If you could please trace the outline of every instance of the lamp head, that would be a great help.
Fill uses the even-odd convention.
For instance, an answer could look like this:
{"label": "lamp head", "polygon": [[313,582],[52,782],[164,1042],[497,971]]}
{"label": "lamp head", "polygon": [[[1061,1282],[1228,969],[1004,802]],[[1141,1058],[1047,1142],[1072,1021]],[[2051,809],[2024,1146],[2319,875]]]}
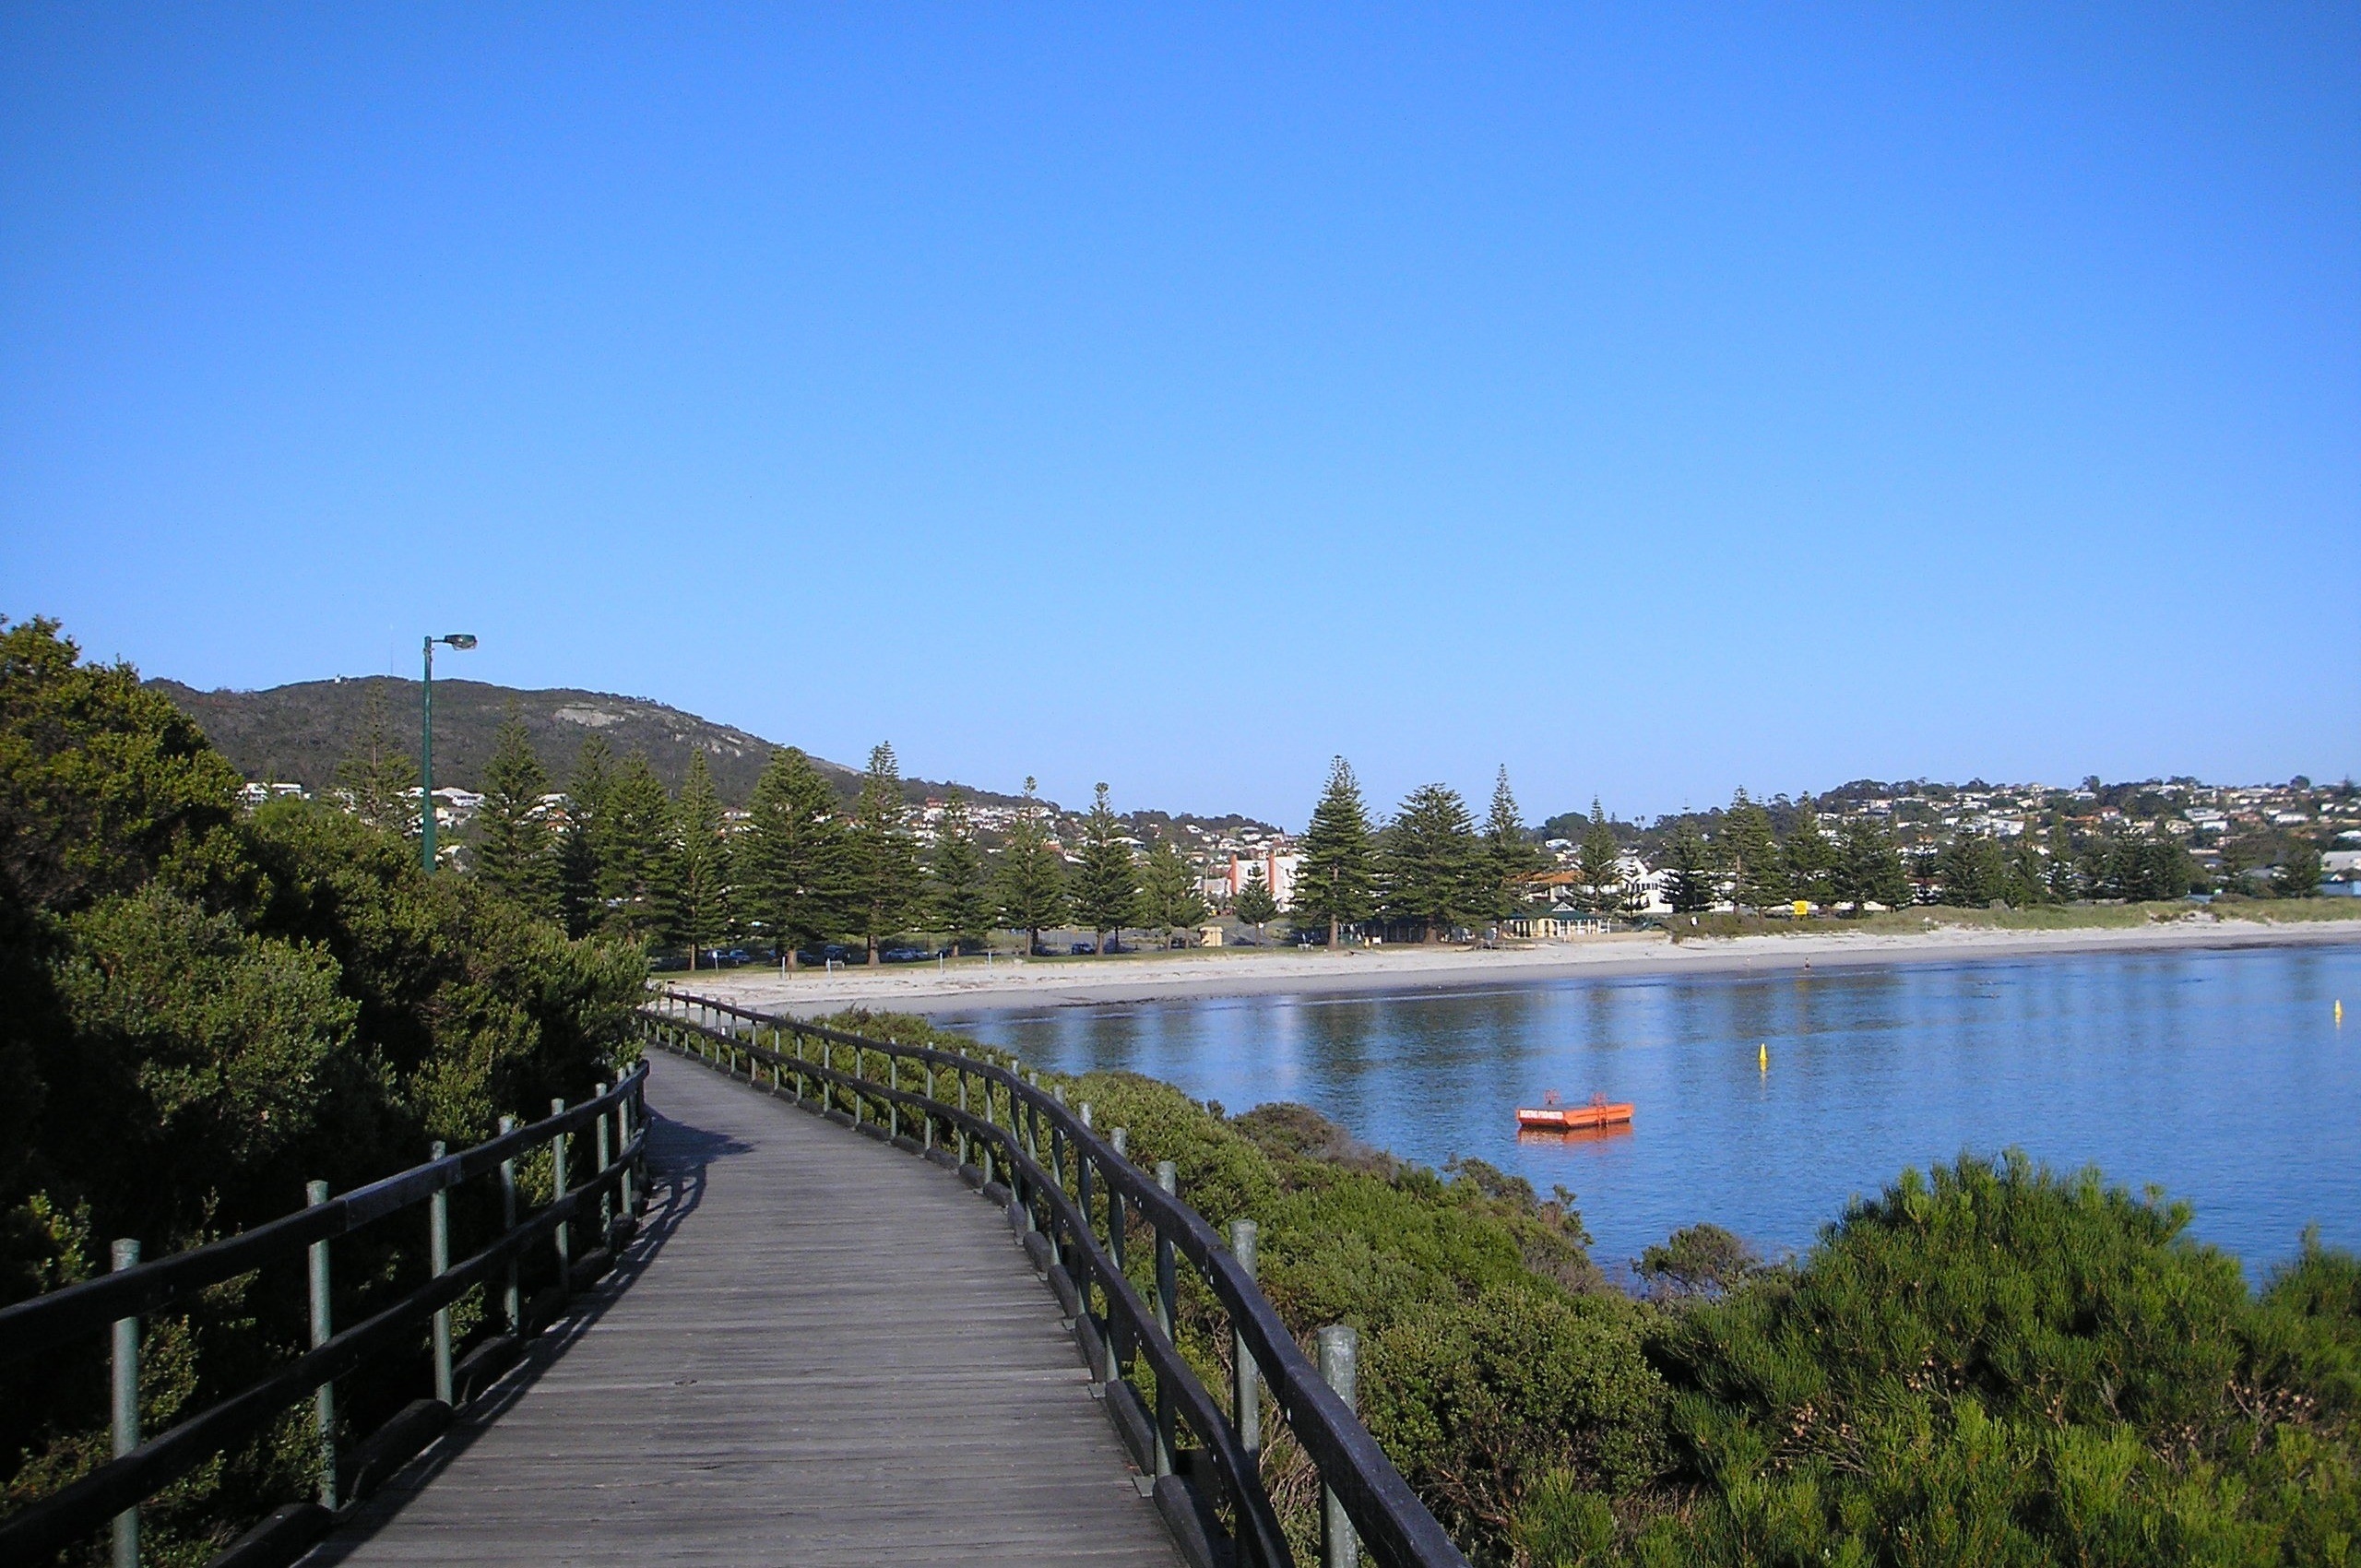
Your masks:
{"label": "lamp head", "polygon": [[473,648],[477,644],[478,639],[475,636],[467,634],[453,634],[438,639],[457,650],[465,650]]}

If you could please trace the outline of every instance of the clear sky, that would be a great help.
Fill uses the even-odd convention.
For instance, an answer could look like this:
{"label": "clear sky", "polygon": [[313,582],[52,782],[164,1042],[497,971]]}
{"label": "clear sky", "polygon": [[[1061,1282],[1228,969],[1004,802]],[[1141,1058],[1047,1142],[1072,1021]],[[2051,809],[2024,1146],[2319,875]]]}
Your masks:
{"label": "clear sky", "polygon": [[849,762],[890,738],[911,771],[1057,795],[1302,821],[1332,752],[1349,754],[1379,804],[1431,778],[1482,798],[1505,762],[1531,817],[1603,799],[1627,815],[1872,777],[2331,778],[2361,769],[2361,11],[2349,6],[1638,7],[450,6],[11,6],[0,12],[0,612],[60,615],[89,651],[209,687],[413,670],[423,631],[481,635],[446,673],[649,695]]}

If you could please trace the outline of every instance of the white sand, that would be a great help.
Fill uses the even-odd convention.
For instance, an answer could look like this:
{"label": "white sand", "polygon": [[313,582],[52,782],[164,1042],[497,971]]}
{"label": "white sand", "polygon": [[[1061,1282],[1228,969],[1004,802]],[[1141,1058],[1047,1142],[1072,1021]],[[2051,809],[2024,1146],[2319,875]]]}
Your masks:
{"label": "white sand", "polygon": [[1659,933],[1621,934],[1487,949],[1445,946],[1328,950],[1281,947],[1038,960],[1007,957],[779,973],[777,969],[744,968],[664,977],[673,988],[788,1016],[809,1016],[852,1007],[927,1015],[1238,995],[1479,989],[1559,979],[1639,973],[1723,972],[1958,960],[2051,953],[2361,943],[2361,920],[2284,925],[2199,917],[2135,928],[2011,931],[1938,926],[1923,933],[1811,932],[1675,942]]}

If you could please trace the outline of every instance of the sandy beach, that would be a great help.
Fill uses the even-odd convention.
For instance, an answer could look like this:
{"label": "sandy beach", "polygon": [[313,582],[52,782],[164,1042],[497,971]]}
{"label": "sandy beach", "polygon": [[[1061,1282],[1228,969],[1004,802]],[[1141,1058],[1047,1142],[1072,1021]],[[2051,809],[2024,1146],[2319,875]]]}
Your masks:
{"label": "sandy beach", "polygon": [[2003,958],[2041,954],[2361,943],[2361,920],[2284,924],[2200,917],[2139,927],[2022,931],[1944,927],[1907,933],[1826,932],[1674,941],[1660,932],[1628,933],[1497,948],[1394,946],[1329,950],[1286,947],[1139,954],[1101,958],[994,959],[798,971],[747,968],[666,976],[673,988],[786,1016],[811,1016],[855,1006],[926,1016],[1247,995],[1462,991],[1576,978],[1642,974],[1718,973]]}

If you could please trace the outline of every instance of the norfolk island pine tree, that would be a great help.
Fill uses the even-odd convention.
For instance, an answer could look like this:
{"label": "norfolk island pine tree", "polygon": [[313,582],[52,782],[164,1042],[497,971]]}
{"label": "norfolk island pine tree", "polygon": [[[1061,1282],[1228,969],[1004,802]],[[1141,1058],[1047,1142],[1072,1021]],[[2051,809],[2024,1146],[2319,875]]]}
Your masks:
{"label": "norfolk island pine tree", "polygon": [[750,921],[761,924],[773,942],[778,959],[791,970],[802,944],[824,942],[840,929],[849,896],[847,839],[835,795],[805,754],[792,747],[773,751],[752,795],[740,866],[742,909]]}
{"label": "norfolk island pine tree", "polygon": [[1236,898],[1233,912],[1238,919],[1253,927],[1259,939],[1266,923],[1278,913],[1277,906],[1265,879],[1262,864],[1258,861],[1250,867],[1247,878]]}
{"label": "norfolk island pine tree", "polygon": [[730,927],[731,868],[726,820],[703,751],[694,753],[674,810],[679,841],[678,929],[688,944],[690,969],[695,970],[699,948],[718,943]]}
{"label": "norfolk island pine tree", "polygon": [[1542,851],[1526,834],[1504,764],[1499,768],[1484,836],[1481,857],[1486,905],[1483,912],[1495,922],[1504,922],[1523,911],[1530,898],[1532,877],[1543,868]]}
{"label": "norfolk island pine tree", "polygon": [[849,836],[854,919],[872,967],[879,962],[880,939],[906,929],[923,905],[924,881],[916,844],[907,826],[907,804],[897,760],[889,742],[872,748]]}
{"label": "norfolk island pine tree", "polygon": [[1306,830],[1292,902],[1292,913],[1298,930],[1325,922],[1327,945],[1336,947],[1343,925],[1358,924],[1371,918],[1375,906],[1374,850],[1369,816],[1350,765],[1340,755],[1333,758],[1328,779]]}
{"label": "norfolk island pine tree", "polygon": [[949,794],[929,861],[929,897],[933,919],[948,936],[955,950],[985,944],[996,913],[965,795],[955,790]]}
{"label": "norfolk island pine tree", "polygon": [[1406,797],[1381,838],[1379,855],[1382,909],[1389,918],[1418,923],[1426,943],[1442,942],[1451,929],[1485,908],[1488,893],[1477,836],[1463,798],[1443,784],[1419,786]]}
{"label": "norfolk island pine tree", "polygon": [[1062,860],[1050,843],[1046,812],[1037,798],[1038,781],[1029,776],[1025,782],[1025,796],[1002,850],[993,886],[1004,927],[1026,933],[1027,956],[1038,947],[1040,932],[1062,920],[1068,905]]}
{"label": "norfolk island pine tree", "polygon": [[495,748],[485,771],[483,799],[470,826],[470,861],[477,879],[544,919],[555,918],[560,911],[556,845],[541,803],[550,788],[547,774],[534,753],[516,707],[513,702],[496,737]]}
{"label": "norfolk island pine tree", "polygon": [[1198,887],[1196,873],[1169,837],[1159,835],[1142,863],[1140,893],[1132,923],[1161,932],[1168,944],[1174,931],[1194,928],[1212,913]]}
{"label": "norfolk island pine tree", "polygon": [[1139,895],[1138,871],[1130,847],[1121,837],[1121,825],[1110,808],[1108,786],[1102,782],[1096,785],[1093,806],[1084,823],[1081,859],[1072,879],[1070,899],[1075,918],[1092,930],[1098,951],[1103,955],[1110,932],[1118,936]]}

